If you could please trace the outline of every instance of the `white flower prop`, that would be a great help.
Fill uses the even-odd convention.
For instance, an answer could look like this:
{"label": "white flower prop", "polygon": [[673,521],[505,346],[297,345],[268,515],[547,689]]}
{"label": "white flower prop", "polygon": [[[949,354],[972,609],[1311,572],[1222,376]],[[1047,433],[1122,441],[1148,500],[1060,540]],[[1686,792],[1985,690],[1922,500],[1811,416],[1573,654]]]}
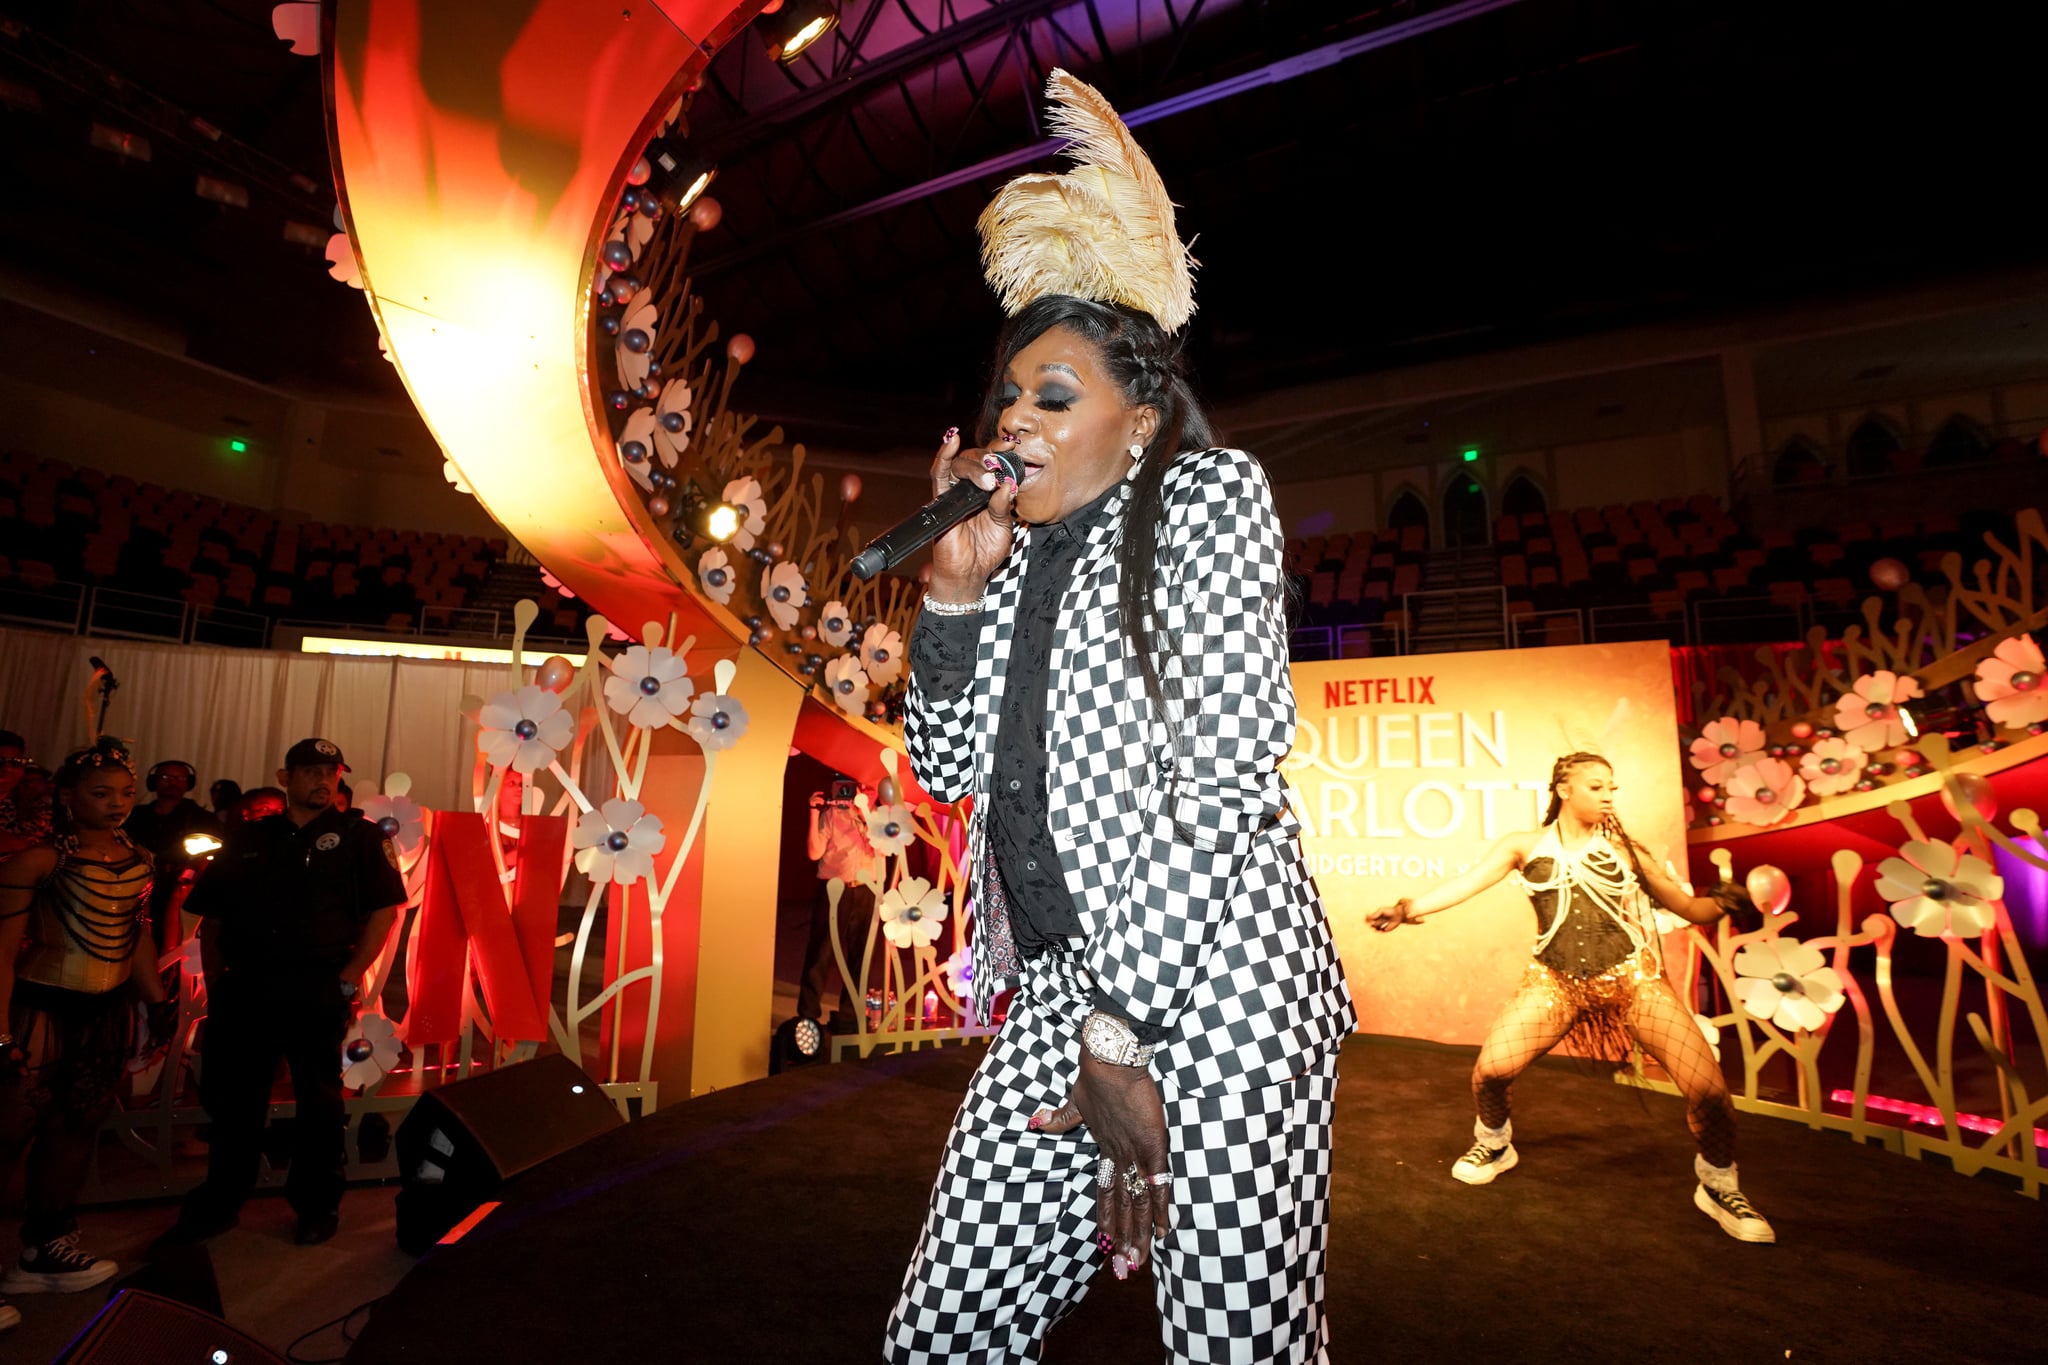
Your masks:
{"label": "white flower prop", "polygon": [[619,458],[627,473],[643,491],[652,492],[653,444],[656,430],[654,409],[641,406],[630,414],[624,426],[618,445]]}
{"label": "white flower prop", "polygon": [[631,725],[651,729],[666,726],[688,708],[694,689],[687,675],[687,661],[667,648],[634,645],[611,659],[603,693],[613,712],[624,715]]}
{"label": "white flower prop", "polygon": [[1720,1027],[1704,1014],[1695,1013],[1693,1017],[1709,1047],[1716,1062],[1721,1061]]}
{"label": "white flower prop", "polygon": [[1852,789],[1862,779],[1868,756],[1846,740],[1831,737],[1815,741],[1811,749],[1801,758],[1800,775],[1811,792],[1821,796],[1837,794]]}
{"label": "white flower prop", "polygon": [[840,656],[827,663],[825,670],[826,686],[834,701],[843,711],[856,716],[864,715],[870,691],[867,676],[856,657],[849,654]]}
{"label": "white flower prop", "polygon": [[964,1001],[969,998],[973,974],[972,949],[964,945],[955,951],[942,966],[948,987],[955,999]]}
{"label": "white flower prop", "polygon": [[678,380],[663,388],[656,406],[654,437],[658,454],[666,466],[673,468],[689,444],[694,422],[690,407],[693,396],[688,383]]}
{"label": "white flower prop", "polygon": [[1992,721],[2010,728],[2022,728],[2048,722],[2048,685],[2044,685],[2044,653],[2029,634],[2023,634],[2001,641],[1993,654],[1978,664],[1974,679],[1976,692]]}
{"label": "white flower prop", "polygon": [[850,638],[854,624],[843,602],[835,600],[826,603],[819,613],[817,628],[821,639],[827,644],[835,648],[844,648]]}
{"label": "white flower prop", "polygon": [[1767,747],[1763,730],[1756,722],[1724,717],[1706,724],[1700,737],[1689,748],[1689,761],[1701,772],[1704,782],[1717,785],[1726,781],[1744,766],[1765,754]]}
{"label": "white flower prop", "polygon": [[588,875],[594,883],[628,885],[653,875],[653,858],[666,844],[660,817],[647,813],[641,802],[614,798],[605,802],[602,807],[582,814],[572,834],[576,867]]}
{"label": "white flower prop", "polygon": [[1804,798],[1805,785],[1789,764],[1779,760],[1765,758],[1755,760],[1727,780],[1726,814],[1731,818],[1747,824],[1766,827],[1783,821]]}
{"label": "white flower prop", "polygon": [[909,809],[899,804],[879,806],[870,813],[868,819],[869,842],[878,855],[895,856],[904,854],[915,836],[915,828]]}
{"label": "white flower prop", "polygon": [[1900,856],[1885,859],[1878,866],[1877,893],[1887,901],[1894,919],[1920,936],[1937,937],[1950,932],[1965,938],[1977,937],[1994,924],[1997,916],[1990,902],[2003,896],[2003,880],[1984,861],[1941,843],[1909,841],[1899,849]]}
{"label": "white flower prop", "polygon": [[748,722],[748,715],[743,705],[734,697],[721,693],[707,693],[698,696],[692,705],[686,727],[702,749],[709,751],[720,750],[730,747],[744,735]]}
{"label": "white flower prop", "polygon": [[764,571],[761,584],[761,598],[780,629],[787,631],[795,629],[800,610],[808,601],[807,589],[801,571],[794,564],[783,561]]}
{"label": "white flower prop", "polygon": [[358,1021],[354,1036],[344,1043],[341,1050],[342,1083],[345,1087],[361,1089],[377,1084],[396,1066],[402,1052],[393,1023],[379,1013],[365,1013]]}
{"label": "white flower prop", "polygon": [[451,459],[444,459],[442,472],[445,479],[457,492],[473,496],[475,491],[467,484],[460,471]]}
{"label": "white flower prop", "polygon": [[921,878],[907,877],[884,894],[877,908],[884,934],[889,943],[899,948],[929,945],[935,941],[943,928],[946,916],[945,900],[941,892]]}
{"label": "white flower prop", "polygon": [[1909,736],[1899,713],[1899,704],[1924,695],[1917,681],[1886,669],[1858,677],[1849,693],[1844,694],[1837,702],[1835,721],[1844,738],[1866,753],[1904,744]]}
{"label": "white flower prop", "polygon": [[506,766],[524,775],[551,765],[574,736],[574,718],[563,709],[560,695],[530,684],[513,691],[495,694],[479,711],[478,749],[493,766]]}
{"label": "white flower prop", "polygon": [[[620,330],[615,346],[615,356],[622,386],[630,390],[647,380],[657,338],[658,311],[653,304],[650,290],[643,289],[631,298],[620,321]],[[638,341],[643,336],[647,344],[636,351],[628,344],[629,338]]]}
{"label": "white flower prop", "polygon": [[1845,999],[1840,975],[1826,964],[1823,952],[1798,940],[1782,939],[1756,941],[1738,952],[1732,965],[1737,978],[1735,991],[1745,1011],[1754,1018],[1770,1021],[1781,1029],[1813,1031],[1842,1006]]}
{"label": "white flower prop", "polygon": [[424,814],[420,806],[407,795],[380,795],[366,797],[358,807],[364,817],[376,825],[400,855],[408,855],[416,849],[424,835]]}
{"label": "white flower prop", "polygon": [[714,548],[706,551],[698,562],[698,582],[704,594],[722,605],[729,603],[737,584],[737,576],[726,553],[721,549]]}
{"label": "white flower prop", "polygon": [[750,477],[743,477],[726,484],[720,499],[740,513],[740,525],[733,538],[733,543],[743,551],[752,549],[756,538],[766,531],[765,517],[766,509],[765,495],[758,481]]}
{"label": "white flower prop", "polygon": [[869,679],[878,686],[886,686],[900,676],[903,670],[904,648],[900,632],[886,627],[879,627],[864,633],[860,656]]}

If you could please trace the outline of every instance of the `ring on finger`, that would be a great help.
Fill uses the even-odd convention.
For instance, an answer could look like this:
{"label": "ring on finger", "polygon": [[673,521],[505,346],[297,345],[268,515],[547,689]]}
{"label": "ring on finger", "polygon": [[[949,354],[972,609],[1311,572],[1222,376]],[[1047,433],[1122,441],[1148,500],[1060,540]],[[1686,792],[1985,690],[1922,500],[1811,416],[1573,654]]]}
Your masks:
{"label": "ring on finger", "polygon": [[1112,1158],[1102,1157],[1098,1164],[1098,1187],[1103,1190],[1108,1190],[1114,1184],[1116,1177],[1116,1164]]}
{"label": "ring on finger", "polygon": [[1171,1172],[1161,1171],[1149,1176],[1146,1183],[1153,1187],[1161,1187],[1169,1185],[1173,1179]]}
{"label": "ring on finger", "polygon": [[1125,1189],[1134,1198],[1142,1198],[1149,1192],[1148,1181],[1134,1169],[1126,1172],[1124,1177]]}

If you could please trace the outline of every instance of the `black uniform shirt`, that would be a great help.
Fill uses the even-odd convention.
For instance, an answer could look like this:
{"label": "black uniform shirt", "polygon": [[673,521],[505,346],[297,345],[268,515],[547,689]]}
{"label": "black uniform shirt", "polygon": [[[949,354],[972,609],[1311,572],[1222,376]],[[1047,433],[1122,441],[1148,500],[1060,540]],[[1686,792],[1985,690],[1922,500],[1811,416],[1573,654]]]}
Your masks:
{"label": "black uniform shirt", "polygon": [[376,910],[406,902],[407,896],[394,851],[378,826],[353,814],[328,810],[301,827],[282,814],[236,828],[212,865],[200,874],[184,908],[219,923],[222,963],[230,972],[251,968],[261,972],[340,971],[354,952],[369,916]]}

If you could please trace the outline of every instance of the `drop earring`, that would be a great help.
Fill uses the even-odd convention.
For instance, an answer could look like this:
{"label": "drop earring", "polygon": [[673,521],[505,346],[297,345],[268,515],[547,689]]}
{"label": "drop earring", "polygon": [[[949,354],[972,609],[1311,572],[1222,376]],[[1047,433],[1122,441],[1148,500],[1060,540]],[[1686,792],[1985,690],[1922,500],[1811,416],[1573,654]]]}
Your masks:
{"label": "drop earring", "polygon": [[1128,447],[1127,453],[1132,461],[1136,462],[1141,460],[1143,455],[1143,447],[1135,443]]}

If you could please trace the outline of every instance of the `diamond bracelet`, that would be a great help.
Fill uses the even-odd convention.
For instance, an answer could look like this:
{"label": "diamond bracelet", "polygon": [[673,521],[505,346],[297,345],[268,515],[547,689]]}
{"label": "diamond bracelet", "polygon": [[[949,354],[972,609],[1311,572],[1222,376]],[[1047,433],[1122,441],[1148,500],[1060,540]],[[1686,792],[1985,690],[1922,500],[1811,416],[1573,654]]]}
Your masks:
{"label": "diamond bracelet", "polygon": [[966,616],[980,613],[984,608],[984,599],[977,599],[971,602],[948,602],[935,599],[927,592],[923,598],[923,608],[936,615],[945,616]]}

